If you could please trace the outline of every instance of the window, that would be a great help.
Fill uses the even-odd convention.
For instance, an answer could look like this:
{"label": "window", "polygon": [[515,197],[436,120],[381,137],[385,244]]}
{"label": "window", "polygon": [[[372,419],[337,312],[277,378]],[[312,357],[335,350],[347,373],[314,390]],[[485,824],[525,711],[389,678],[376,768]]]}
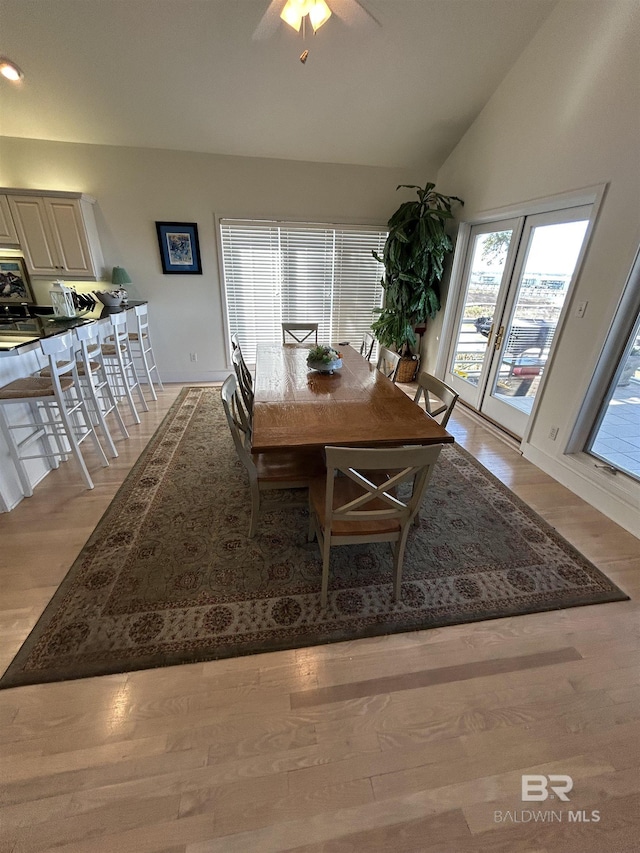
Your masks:
{"label": "window", "polygon": [[629,495],[629,485],[634,491],[640,481],[640,249],[637,254],[588,389],[573,432],[566,449],[567,454],[584,452],[590,456],[593,464],[614,474],[619,472],[629,476],[620,481],[620,487]]}
{"label": "window", "polygon": [[587,451],[612,467],[640,480],[640,314],[639,312],[602,404],[593,430],[586,447]]}
{"label": "window", "polygon": [[238,334],[246,360],[254,363],[257,344],[281,341],[281,322],[319,322],[318,341],[324,343],[348,341],[357,349],[375,317],[374,309],[381,306],[383,293],[380,283],[384,268],[372,255],[372,250],[381,253],[387,236],[387,230],[362,226],[347,226],[220,219],[224,282],[229,332]]}

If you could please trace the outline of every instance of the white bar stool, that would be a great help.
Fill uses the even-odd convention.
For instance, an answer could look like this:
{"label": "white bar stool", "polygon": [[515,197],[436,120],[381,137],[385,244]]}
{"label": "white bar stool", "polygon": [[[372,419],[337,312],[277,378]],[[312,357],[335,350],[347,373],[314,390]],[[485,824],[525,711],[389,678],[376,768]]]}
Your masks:
{"label": "white bar stool", "polygon": [[112,313],[109,318],[111,325],[112,332],[107,341],[101,345],[101,352],[108,378],[115,396],[119,400],[126,397],[133,418],[136,423],[140,423],[140,418],[131,392],[135,389],[143,411],[149,410],[140,385],[128,337],[126,311]]}
{"label": "white bar stool", "polygon": [[[90,437],[103,467],[109,464],[92,424],[87,408],[81,393],[75,357],[73,331],[40,340],[41,351],[49,360],[48,375],[31,376],[15,380],[0,389],[0,426],[15,466],[25,496],[32,496],[33,490],[24,461],[30,459],[47,458],[52,468],[59,468],[59,457],[64,462],[70,453],[77,461],[84,482],[88,489],[93,489],[94,485],[79,447],[86,437]],[[9,405],[26,404],[31,414],[31,420],[9,423],[5,410]],[[37,440],[41,440],[40,452],[25,453]],[[28,435],[19,439],[15,434],[21,431],[28,431]]]}
{"label": "white bar stool", "polygon": [[99,328],[97,322],[75,327],[75,334],[79,344],[76,354],[77,366],[81,389],[92,414],[94,423],[99,425],[110,455],[115,458],[119,455],[105,419],[113,411],[123,437],[129,439],[129,434],[122,418],[106,374],[99,336]]}
{"label": "white bar stool", "polygon": [[163,391],[163,385],[159,375],[152,346],[148,317],[148,306],[145,304],[134,306],[136,321],[136,331],[129,332],[129,340],[133,357],[138,361],[142,372],[145,376],[153,399],[158,400],[154,387],[154,383],[151,373],[155,372],[155,380],[159,389]]}

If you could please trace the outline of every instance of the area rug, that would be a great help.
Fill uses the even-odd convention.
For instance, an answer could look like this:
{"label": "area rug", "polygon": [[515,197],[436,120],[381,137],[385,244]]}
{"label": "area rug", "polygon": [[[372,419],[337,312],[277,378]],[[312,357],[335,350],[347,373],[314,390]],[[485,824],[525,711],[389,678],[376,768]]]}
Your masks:
{"label": "area rug", "polygon": [[321,561],[317,543],[306,543],[308,516],[304,504],[291,505],[292,492],[276,492],[264,498],[257,537],[248,539],[249,496],[247,476],[234,451],[217,388],[184,388],[0,682],[2,687],[63,680],[256,653],[582,605],[625,600],[627,596],[465,451],[452,444],[443,450],[421,510],[422,524],[412,529],[405,557],[401,603],[392,601],[392,562],[389,544],[350,545],[332,549],[328,608],[320,607]]}

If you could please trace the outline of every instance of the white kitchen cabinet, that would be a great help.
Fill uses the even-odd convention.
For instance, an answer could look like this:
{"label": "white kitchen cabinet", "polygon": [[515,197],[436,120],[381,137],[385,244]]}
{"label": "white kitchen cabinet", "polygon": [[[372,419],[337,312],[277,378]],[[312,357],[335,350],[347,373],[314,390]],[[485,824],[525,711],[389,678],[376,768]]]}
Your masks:
{"label": "white kitchen cabinet", "polygon": [[9,206],[7,195],[0,195],[0,245],[17,245],[19,241]]}
{"label": "white kitchen cabinet", "polygon": [[102,277],[103,258],[95,223],[93,200],[80,194],[53,193],[49,195],[26,192],[20,194],[9,191],[7,195],[10,209],[28,270],[32,276],[41,276],[98,280]]}

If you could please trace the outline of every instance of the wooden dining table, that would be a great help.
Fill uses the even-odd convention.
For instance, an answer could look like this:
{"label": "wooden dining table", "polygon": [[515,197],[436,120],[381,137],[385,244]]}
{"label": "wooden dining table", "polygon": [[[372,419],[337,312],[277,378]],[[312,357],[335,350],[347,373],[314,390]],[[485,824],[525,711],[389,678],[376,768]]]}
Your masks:
{"label": "wooden dining table", "polygon": [[346,446],[374,446],[423,445],[452,443],[454,438],[396,385],[350,346],[336,346],[342,353],[343,367],[332,374],[325,374],[309,369],[306,362],[307,348],[263,343],[257,350],[254,397],[252,451],[256,453],[295,448],[323,447],[327,445]]}

